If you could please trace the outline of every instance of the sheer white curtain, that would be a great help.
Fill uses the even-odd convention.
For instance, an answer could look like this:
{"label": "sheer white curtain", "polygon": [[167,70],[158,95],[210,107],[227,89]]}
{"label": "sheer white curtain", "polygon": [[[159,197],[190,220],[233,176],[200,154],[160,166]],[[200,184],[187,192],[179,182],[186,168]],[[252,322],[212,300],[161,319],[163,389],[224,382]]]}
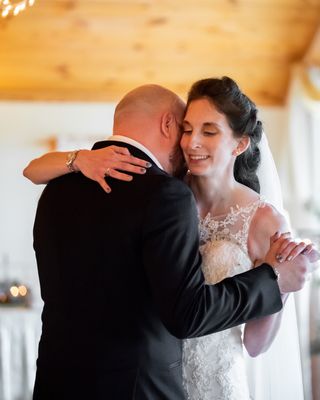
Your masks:
{"label": "sheer white curtain", "polygon": [[[302,369],[295,301],[293,295],[290,295],[283,310],[282,321],[279,331],[274,341],[267,352],[254,359],[250,358],[246,353],[246,360],[250,395],[253,400],[281,400],[285,399],[304,400],[302,373]],[[288,217],[287,213],[283,207],[283,198],[281,185],[274,160],[268,144],[267,136],[264,134],[260,143],[261,159],[261,164],[258,171],[258,175],[261,187],[261,194],[282,213]]]}
{"label": "sheer white curtain", "polygon": [[[320,392],[316,386],[319,380],[320,362],[320,355],[315,354],[311,357],[311,351],[315,352],[319,345],[319,333],[320,320],[316,320],[320,315],[320,282],[315,275],[303,291],[290,297],[286,305],[280,330],[270,349],[264,354],[256,359],[247,359],[251,396],[256,400],[282,399],[305,400],[320,400]],[[296,236],[302,235],[316,241],[320,231],[320,214],[318,219],[316,214],[320,212],[320,92],[318,101],[311,93],[306,82],[305,72],[297,67],[293,72],[288,103],[288,129],[286,147],[286,163],[280,162],[287,167],[283,168],[281,185],[284,199],[284,207],[288,212],[293,231]],[[261,180],[267,182],[261,189],[268,199],[273,191],[275,195],[269,199],[281,210],[281,191],[278,179],[264,179],[271,174],[273,160],[261,160],[267,164],[267,168],[261,168],[262,172]],[[295,305],[297,309],[298,322],[296,316]]]}
{"label": "sheer white curtain", "polygon": [[[318,241],[320,237],[320,68],[308,68],[297,65],[293,71],[288,101],[288,130],[289,134],[288,147],[288,179],[289,183],[285,195],[285,203],[291,217],[291,222],[298,235]],[[296,296],[298,315],[299,329],[304,377],[305,400],[320,399],[319,377],[315,378],[318,373],[316,369],[320,368],[320,354],[311,354],[311,341],[315,340],[316,346],[319,342],[320,310],[320,296],[319,271],[314,274],[304,290]]]}
{"label": "sheer white curtain", "polygon": [[[302,68],[297,66],[294,70],[290,88],[288,106],[289,124],[288,128],[289,132],[288,151],[289,159],[289,184],[285,199],[286,206],[294,217],[292,221],[293,225],[296,229],[313,229],[318,230],[320,227],[320,85],[317,99],[317,88],[312,86],[312,82],[309,78],[309,72]],[[320,67],[318,71],[320,81]]]}

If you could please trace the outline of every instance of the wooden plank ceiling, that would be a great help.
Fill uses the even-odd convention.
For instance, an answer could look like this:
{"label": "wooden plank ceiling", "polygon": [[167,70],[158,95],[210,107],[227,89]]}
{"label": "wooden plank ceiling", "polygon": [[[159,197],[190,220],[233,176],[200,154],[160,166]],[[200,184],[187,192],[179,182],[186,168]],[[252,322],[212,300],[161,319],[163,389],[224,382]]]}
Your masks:
{"label": "wooden plank ceiling", "polygon": [[127,91],[138,85],[146,83],[158,83],[170,88],[184,97],[192,82],[203,77],[228,75],[236,79],[244,90],[260,105],[283,105],[290,76],[290,67],[301,60],[308,49],[319,24],[320,16],[320,0],[88,0],[37,0],[34,6],[13,17],[0,20],[0,99],[31,100],[117,101]]}

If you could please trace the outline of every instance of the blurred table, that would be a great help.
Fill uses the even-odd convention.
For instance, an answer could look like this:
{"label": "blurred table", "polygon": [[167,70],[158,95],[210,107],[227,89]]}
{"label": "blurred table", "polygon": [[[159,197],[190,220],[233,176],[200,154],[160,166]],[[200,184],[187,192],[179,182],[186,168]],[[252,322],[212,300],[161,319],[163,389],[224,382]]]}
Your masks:
{"label": "blurred table", "polygon": [[32,396],[36,367],[36,361],[41,330],[41,310],[27,309],[15,307],[8,307],[2,306],[0,309],[0,400],[30,400]]}

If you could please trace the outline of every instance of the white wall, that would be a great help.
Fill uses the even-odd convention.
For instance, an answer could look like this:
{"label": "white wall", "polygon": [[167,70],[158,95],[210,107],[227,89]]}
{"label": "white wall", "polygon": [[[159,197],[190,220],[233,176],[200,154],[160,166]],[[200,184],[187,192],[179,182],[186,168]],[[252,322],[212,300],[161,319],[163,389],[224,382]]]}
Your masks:
{"label": "white wall", "polygon": [[0,104],[0,186],[1,190],[0,199],[0,280],[6,277],[12,279],[16,278],[37,287],[36,265],[32,245],[32,235],[33,223],[37,202],[43,187],[34,185],[22,176],[22,170],[32,158],[48,151],[46,139],[56,135],[67,146],[69,141],[72,148],[90,147],[90,143],[103,139],[111,133],[114,108],[113,104],[51,103],[28,103],[6,102]]}
{"label": "white wall", "polygon": [[286,107],[260,107],[259,117],[263,123],[264,129],[267,135],[268,139],[277,167],[280,177],[282,181],[282,185],[284,185],[285,176],[287,168],[287,144],[289,135],[288,134],[288,115]]}
{"label": "white wall", "polygon": [[[0,186],[1,190],[0,199],[0,281],[9,270],[10,278],[18,278],[37,287],[36,265],[32,245],[32,233],[33,223],[37,201],[43,187],[33,185],[22,176],[22,170],[31,159],[47,151],[46,139],[53,136],[59,137],[65,148],[82,148],[87,147],[96,140],[102,140],[111,133],[114,104],[74,103],[46,103],[0,102]],[[275,155],[277,164],[281,167],[283,145],[287,136],[286,127],[287,114],[285,108],[278,107],[274,108],[261,108],[261,115],[270,143]],[[5,272],[2,264],[9,264]]]}

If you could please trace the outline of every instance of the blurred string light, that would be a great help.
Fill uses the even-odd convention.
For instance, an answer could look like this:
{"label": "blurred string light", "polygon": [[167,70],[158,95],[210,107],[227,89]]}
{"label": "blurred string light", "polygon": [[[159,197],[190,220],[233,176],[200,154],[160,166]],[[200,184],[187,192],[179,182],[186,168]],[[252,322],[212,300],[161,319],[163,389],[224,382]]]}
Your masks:
{"label": "blurred string light", "polygon": [[22,296],[23,297],[27,295],[28,291],[25,285],[15,286],[15,285],[10,287],[10,294],[14,297]]}
{"label": "blurred string light", "polygon": [[4,18],[10,15],[16,16],[17,15],[28,7],[32,7],[35,2],[35,0],[0,0],[0,8],[1,16]]}

